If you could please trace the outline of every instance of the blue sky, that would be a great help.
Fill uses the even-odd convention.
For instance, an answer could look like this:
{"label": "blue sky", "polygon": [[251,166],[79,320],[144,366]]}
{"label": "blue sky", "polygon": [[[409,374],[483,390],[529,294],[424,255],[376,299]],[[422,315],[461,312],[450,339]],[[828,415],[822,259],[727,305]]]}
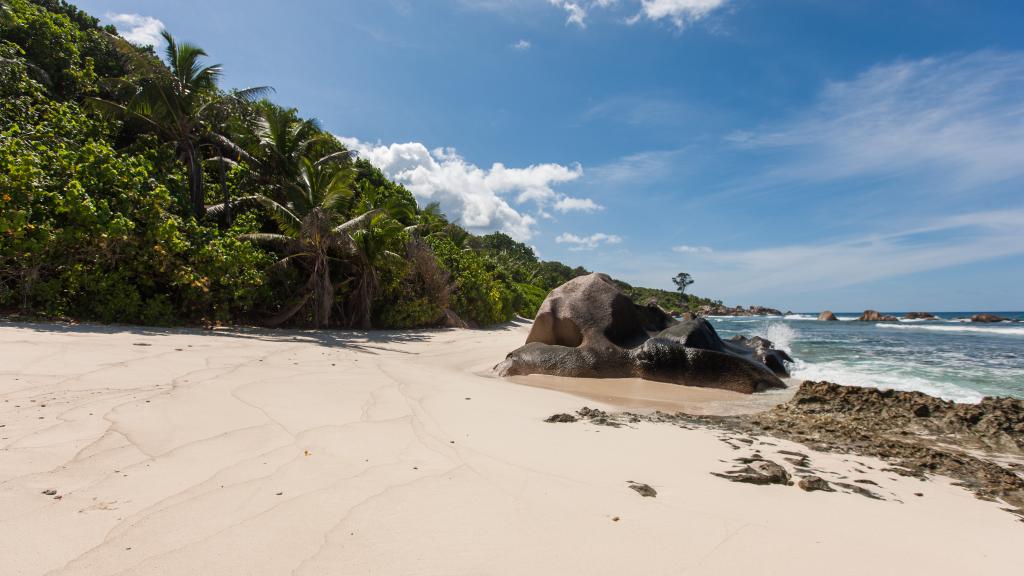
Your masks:
{"label": "blue sky", "polygon": [[227,86],[273,85],[276,100],[314,117],[426,202],[438,199],[449,215],[477,233],[500,229],[534,246],[542,257],[607,272],[632,283],[667,288],[676,271],[694,274],[693,292],[738,304],[762,304],[800,310],[1024,310],[1024,53],[1024,2],[943,1],[567,0],[434,0],[314,1],[81,0],[78,6],[115,23],[128,39],[145,43],[161,26],[204,47],[225,69]]}

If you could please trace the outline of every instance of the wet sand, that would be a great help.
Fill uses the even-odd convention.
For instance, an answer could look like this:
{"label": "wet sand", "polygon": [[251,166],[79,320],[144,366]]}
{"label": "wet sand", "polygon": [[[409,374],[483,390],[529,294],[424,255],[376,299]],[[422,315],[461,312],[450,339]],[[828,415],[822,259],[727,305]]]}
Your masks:
{"label": "wet sand", "polygon": [[658,410],[665,412],[683,412],[696,415],[735,415],[761,412],[792,398],[795,386],[783,390],[751,395],[719,389],[677,385],[632,378],[588,379],[541,375],[508,377],[509,381],[528,386],[563,392],[619,409],[642,413]]}

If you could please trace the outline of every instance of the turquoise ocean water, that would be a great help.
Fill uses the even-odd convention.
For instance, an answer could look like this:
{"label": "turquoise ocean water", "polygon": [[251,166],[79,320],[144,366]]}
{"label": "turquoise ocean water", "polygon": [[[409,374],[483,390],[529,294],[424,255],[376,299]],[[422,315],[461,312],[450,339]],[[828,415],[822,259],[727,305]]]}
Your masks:
{"label": "turquoise ocean water", "polygon": [[[1024,398],[1024,312],[996,312],[997,315],[1023,321],[992,324],[971,323],[967,320],[973,312],[935,313],[940,319],[891,322],[860,322],[855,320],[860,313],[837,313],[838,322],[817,321],[817,314],[794,314],[783,317],[713,317],[709,319],[724,339],[737,334],[763,336],[794,357],[793,375],[796,379],[827,380],[842,384],[902,390],[915,390],[960,402],[976,402],[988,394]],[[902,317],[903,313],[884,313]]]}

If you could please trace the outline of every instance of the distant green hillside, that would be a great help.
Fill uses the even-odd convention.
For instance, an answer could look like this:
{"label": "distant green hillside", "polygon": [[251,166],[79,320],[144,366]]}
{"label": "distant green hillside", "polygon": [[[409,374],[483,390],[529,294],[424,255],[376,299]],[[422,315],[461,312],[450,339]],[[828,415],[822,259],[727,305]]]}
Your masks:
{"label": "distant green hillside", "polygon": [[636,303],[644,304],[652,300],[667,311],[675,313],[694,312],[704,306],[717,306],[723,303],[718,300],[713,300],[689,294],[686,295],[686,306],[682,302],[679,293],[666,290],[632,286],[622,281],[616,280],[619,285]]}

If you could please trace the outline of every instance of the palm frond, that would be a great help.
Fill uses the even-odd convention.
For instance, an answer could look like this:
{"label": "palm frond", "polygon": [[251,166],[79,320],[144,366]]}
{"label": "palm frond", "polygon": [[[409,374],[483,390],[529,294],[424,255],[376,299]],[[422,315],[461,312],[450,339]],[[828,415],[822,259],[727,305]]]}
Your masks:
{"label": "palm frond", "polygon": [[[318,167],[331,162],[340,161],[344,159],[351,159],[354,153],[347,150],[340,151],[328,154],[315,161],[314,165]],[[332,136],[326,135],[322,135],[323,139],[332,138]]]}
{"label": "palm frond", "polygon": [[239,239],[249,241],[266,246],[272,249],[280,250],[289,254],[298,254],[303,250],[304,246],[302,242],[284,234],[268,233],[250,233],[237,236]]}
{"label": "palm frond", "polygon": [[241,101],[249,103],[266,97],[276,92],[274,88],[269,86],[258,86],[233,91],[228,94],[229,97]]}
{"label": "palm frond", "polygon": [[210,132],[206,137],[216,144],[221,150],[229,152],[238,158],[250,163],[256,163],[257,161],[243,148],[225,136],[216,132]]}
{"label": "palm frond", "polygon": [[156,122],[148,115],[115,102],[95,97],[85,97],[84,102],[88,108],[98,113],[105,118],[122,120],[130,118],[140,121],[148,125],[152,128],[156,128]]}
{"label": "palm frond", "polygon": [[382,210],[377,209],[373,209],[358,216],[334,228],[333,231],[339,234],[350,234],[354,231],[363,227],[370,223]]}

